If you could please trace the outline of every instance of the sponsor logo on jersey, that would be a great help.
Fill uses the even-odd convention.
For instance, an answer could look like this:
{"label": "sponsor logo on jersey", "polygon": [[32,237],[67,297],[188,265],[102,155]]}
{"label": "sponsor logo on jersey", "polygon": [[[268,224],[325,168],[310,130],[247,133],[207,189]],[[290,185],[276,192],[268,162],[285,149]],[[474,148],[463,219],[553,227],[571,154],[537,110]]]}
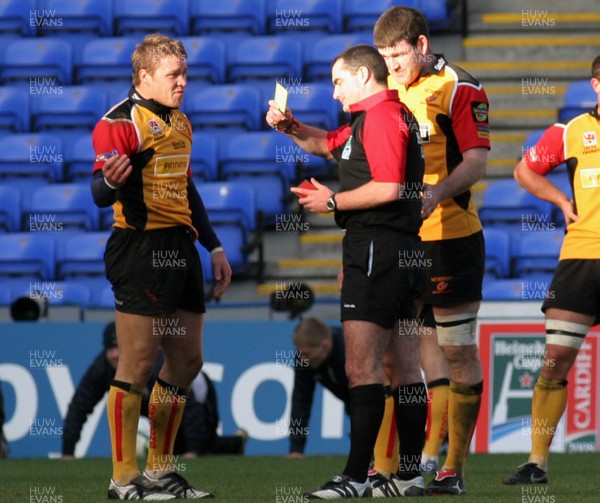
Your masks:
{"label": "sponsor logo on jersey", "polygon": [[162,128],[159,123],[156,119],[151,119],[147,121],[147,122],[151,129],[153,135],[157,135],[162,133],[163,132]]}
{"label": "sponsor logo on jersey", "polygon": [[172,155],[170,156],[163,156],[157,157],[155,161],[154,172],[155,176],[162,176],[185,175],[187,174],[189,163],[189,155]]}
{"label": "sponsor logo on jersey", "polygon": [[419,130],[421,142],[426,143],[430,142],[431,132],[431,124],[429,123],[419,123]]}
{"label": "sponsor logo on jersey", "polygon": [[111,152],[107,152],[100,154],[97,155],[95,159],[96,162],[104,162],[108,160],[111,156],[118,155],[118,151],[114,148]]}
{"label": "sponsor logo on jersey", "polygon": [[483,102],[471,102],[472,112],[473,119],[477,122],[484,123],[488,123],[488,107],[487,103]]}
{"label": "sponsor logo on jersey", "polygon": [[580,174],[581,184],[583,188],[596,188],[600,187],[600,168],[589,168],[585,169],[581,169]]}
{"label": "sponsor logo on jersey", "polygon": [[597,145],[597,140],[596,133],[595,131],[592,131],[588,132],[584,132],[583,135],[583,143],[584,147],[595,146]]}

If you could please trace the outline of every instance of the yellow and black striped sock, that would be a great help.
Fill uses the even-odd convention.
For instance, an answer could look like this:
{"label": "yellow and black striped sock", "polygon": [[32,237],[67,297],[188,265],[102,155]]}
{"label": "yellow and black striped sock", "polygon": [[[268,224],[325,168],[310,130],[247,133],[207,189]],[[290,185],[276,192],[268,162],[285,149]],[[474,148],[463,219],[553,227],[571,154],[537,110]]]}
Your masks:
{"label": "yellow and black striped sock", "polygon": [[148,415],[150,423],[150,436],[146,471],[155,476],[173,471],[173,449],[175,440],[184,412],[187,397],[185,391],[176,386],[170,385],[158,377],[150,394]]}
{"label": "yellow and black striped sock", "polygon": [[374,450],[374,469],[380,473],[387,477],[396,472],[398,468],[399,458],[399,448],[395,415],[395,401],[390,389],[386,387],[386,398],[385,403],[384,416],[380,426]]}
{"label": "yellow and black striped sock", "polygon": [[111,439],[112,462],[113,468],[113,480],[120,485],[126,485],[134,478],[140,474],[136,458],[136,443],[142,396],[142,392],[130,384],[120,381],[114,380],[109,389],[107,404],[107,415]]}

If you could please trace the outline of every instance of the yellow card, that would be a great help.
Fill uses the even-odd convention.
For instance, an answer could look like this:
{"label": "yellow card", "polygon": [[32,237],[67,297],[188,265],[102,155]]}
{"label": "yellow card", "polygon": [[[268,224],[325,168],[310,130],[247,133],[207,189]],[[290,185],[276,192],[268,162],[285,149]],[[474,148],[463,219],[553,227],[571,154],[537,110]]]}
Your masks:
{"label": "yellow card", "polygon": [[275,101],[278,109],[284,114],[286,109],[287,103],[288,93],[287,89],[278,82],[276,82],[275,91],[274,101]]}

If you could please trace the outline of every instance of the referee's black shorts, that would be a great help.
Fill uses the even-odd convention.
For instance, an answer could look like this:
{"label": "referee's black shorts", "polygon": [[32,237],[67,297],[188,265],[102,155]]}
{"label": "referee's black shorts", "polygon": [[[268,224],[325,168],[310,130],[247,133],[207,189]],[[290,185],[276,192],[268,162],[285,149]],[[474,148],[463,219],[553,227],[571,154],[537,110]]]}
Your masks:
{"label": "referee's black shorts", "polygon": [[369,228],[362,230],[347,229],[343,241],[343,280],[341,296],[341,321],[357,320],[371,322],[392,329],[397,319],[410,319],[416,316],[414,297],[414,290],[418,269],[404,266],[401,262],[402,252],[416,256],[423,253],[419,237],[394,231],[386,228]]}
{"label": "referee's black shorts", "polygon": [[171,227],[171,228],[143,231],[124,229],[114,229],[107,243],[104,257],[106,268],[106,275],[112,286],[115,298],[115,309],[121,312],[149,316],[173,313],[177,308],[196,313],[205,313],[202,267],[194,244],[195,234],[192,229],[185,227]]}

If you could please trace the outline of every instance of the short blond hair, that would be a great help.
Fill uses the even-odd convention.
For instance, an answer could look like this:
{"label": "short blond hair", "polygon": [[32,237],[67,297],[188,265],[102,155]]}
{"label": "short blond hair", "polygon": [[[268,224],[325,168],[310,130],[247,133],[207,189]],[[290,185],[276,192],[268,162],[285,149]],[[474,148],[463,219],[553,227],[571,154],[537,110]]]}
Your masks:
{"label": "short blond hair", "polygon": [[317,346],[323,341],[332,339],[332,331],[329,326],[317,318],[313,317],[308,317],[300,322],[295,329],[293,335],[293,341],[296,346]]}
{"label": "short blond hair", "polygon": [[163,58],[172,55],[176,56],[184,61],[188,58],[182,42],[178,40],[172,39],[165,35],[157,33],[147,35],[141,43],[137,44],[131,58],[132,62],[132,77],[133,85],[136,86],[140,84],[139,70],[146,69],[152,76]]}

